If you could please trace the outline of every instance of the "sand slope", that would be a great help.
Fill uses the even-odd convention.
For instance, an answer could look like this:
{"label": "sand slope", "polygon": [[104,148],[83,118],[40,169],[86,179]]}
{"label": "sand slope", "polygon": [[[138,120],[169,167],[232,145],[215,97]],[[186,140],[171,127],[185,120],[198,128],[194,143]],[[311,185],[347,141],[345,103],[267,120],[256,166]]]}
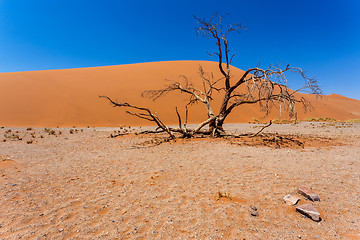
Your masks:
{"label": "sand slope", "polygon": [[[118,109],[113,109],[109,103],[103,99],[99,99],[98,95],[106,95],[124,101],[153,108],[167,124],[176,124],[175,106],[179,107],[181,112],[185,111],[183,107],[184,95],[177,95],[173,98],[168,96],[155,102],[140,96],[144,90],[161,88],[167,83],[165,79],[179,80],[181,75],[185,75],[194,82],[199,81],[199,64],[203,67],[205,71],[217,73],[217,63],[201,61],[174,61],[172,62],[160,62],[88,68],[59,70],[25,72],[7,73],[0,73],[0,80],[1,91],[0,100],[0,125],[7,126],[94,126],[110,126],[129,125],[136,126],[149,124],[126,114]],[[360,118],[360,101],[333,94],[317,99],[313,96],[307,96],[315,108],[312,112],[305,114],[300,110],[298,115],[300,119],[307,117],[329,117],[341,120]],[[245,122],[252,121],[254,116],[260,118],[259,107],[254,105],[238,108],[228,120],[228,122]],[[195,106],[190,109],[190,122],[199,122],[203,120],[205,112],[202,106]],[[234,68],[233,73],[234,78],[241,75],[242,71]],[[269,118],[278,118],[278,112],[274,111]]]}

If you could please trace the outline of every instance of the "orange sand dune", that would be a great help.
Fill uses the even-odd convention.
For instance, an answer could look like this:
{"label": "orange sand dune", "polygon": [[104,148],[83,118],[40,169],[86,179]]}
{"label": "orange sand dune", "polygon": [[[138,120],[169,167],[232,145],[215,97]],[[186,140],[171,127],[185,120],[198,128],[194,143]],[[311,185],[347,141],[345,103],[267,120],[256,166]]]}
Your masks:
{"label": "orange sand dune", "polygon": [[[120,109],[115,109],[104,99],[100,99],[98,95],[106,95],[118,100],[149,107],[157,112],[161,119],[168,124],[176,124],[175,106],[179,107],[180,112],[184,113],[185,94],[178,94],[173,97],[169,95],[155,102],[149,99],[140,97],[144,90],[161,88],[167,84],[166,79],[180,80],[180,75],[184,75],[193,82],[199,81],[199,64],[203,67],[206,72],[218,72],[216,62],[196,61],[174,61],[170,62],[161,62],[74,69],[41,71],[6,73],[0,73],[1,94],[0,99],[0,125],[5,126],[41,127],[70,126],[111,126],[128,125],[137,126],[150,124],[145,121],[129,115]],[[306,117],[329,117],[341,120],[360,118],[360,101],[333,94],[317,99],[311,95],[306,96],[315,108],[312,112],[304,113],[300,109],[298,116],[300,120]],[[245,122],[252,121],[254,117],[262,117],[258,106],[253,105],[239,108],[228,118],[228,122]],[[206,115],[202,105],[189,108],[189,122],[196,123],[202,121]],[[242,71],[234,68],[233,77],[241,76]],[[275,110],[268,118],[279,118],[279,113]],[[215,104],[214,108],[216,112],[218,105]]]}

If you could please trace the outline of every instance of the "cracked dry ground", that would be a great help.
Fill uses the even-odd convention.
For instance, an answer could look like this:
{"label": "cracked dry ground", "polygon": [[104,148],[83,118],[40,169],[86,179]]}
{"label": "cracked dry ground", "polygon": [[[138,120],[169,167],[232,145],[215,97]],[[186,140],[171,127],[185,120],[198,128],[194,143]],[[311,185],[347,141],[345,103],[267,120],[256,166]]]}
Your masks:
{"label": "cracked dry ground", "polygon": [[[338,124],[302,123],[295,125],[274,125],[264,131],[271,133],[302,135],[311,138],[323,137],[329,139],[322,144],[290,148],[246,144],[217,139],[185,140],[153,146],[141,145],[150,137],[132,135],[119,138],[107,138],[116,128],[85,128],[70,132],[70,128],[52,129],[56,132],[51,134],[43,129],[7,128],[0,129],[0,152],[0,239],[221,239],[333,239],[360,239],[360,124]],[[316,223],[295,211],[295,207],[284,204],[282,198],[289,193],[295,193],[299,185],[309,186],[320,195],[321,201],[313,204],[321,212],[322,222]],[[247,124],[228,124],[227,128],[234,132],[255,131],[259,126]],[[23,138],[22,140],[5,138],[4,133],[10,130]],[[257,207],[258,216],[251,216],[251,207]],[[219,197],[219,192],[229,197]],[[32,143],[26,144],[30,139],[35,139]],[[307,203],[302,197],[300,203]]]}

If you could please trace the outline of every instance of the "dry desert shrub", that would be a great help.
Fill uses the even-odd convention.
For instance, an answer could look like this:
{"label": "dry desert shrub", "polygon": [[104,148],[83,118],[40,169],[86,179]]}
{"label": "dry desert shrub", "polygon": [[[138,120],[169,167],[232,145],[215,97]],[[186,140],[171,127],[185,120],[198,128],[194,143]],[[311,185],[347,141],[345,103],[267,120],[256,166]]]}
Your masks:
{"label": "dry desert shrub", "polygon": [[305,120],[303,121],[310,122],[335,122],[339,121],[333,118],[323,117],[319,117],[317,118],[305,118]]}
{"label": "dry desert shrub", "polygon": [[[79,130],[75,128],[71,129],[69,131],[70,134],[78,133],[79,131]],[[82,133],[83,131],[83,129],[80,130]]]}
{"label": "dry desert shrub", "polygon": [[216,200],[219,200],[223,198],[230,200],[232,200],[231,196],[228,192],[224,191],[225,192],[219,191],[218,191],[216,195]]}
{"label": "dry desert shrub", "polygon": [[352,123],[360,123],[360,119],[353,119],[349,120],[345,121],[345,122]]}
{"label": "dry desert shrub", "polygon": [[5,130],[4,137],[11,140],[22,140],[22,137],[18,136],[20,135],[16,133],[12,133],[10,129],[6,131]]}
{"label": "dry desert shrub", "polygon": [[297,121],[296,119],[292,119],[288,120],[289,119],[282,119],[276,118],[272,120],[272,123],[277,124],[287,124],[296,123]]}
{"label": "dry desert shrub", "polygon": [[53,129],[49,128],[44,128],[44,130],[47,134],[48,132],[48,135],[55,135],[56,137],[56,133]]}

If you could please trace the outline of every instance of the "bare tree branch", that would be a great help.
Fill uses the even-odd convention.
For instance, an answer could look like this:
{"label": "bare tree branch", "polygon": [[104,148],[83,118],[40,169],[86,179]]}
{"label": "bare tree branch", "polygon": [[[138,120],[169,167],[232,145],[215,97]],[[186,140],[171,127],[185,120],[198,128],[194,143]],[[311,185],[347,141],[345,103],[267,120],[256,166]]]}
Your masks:
{"label": "bare tree branch", "polygon": [[272,125],[272,121],[270,120],[269,124],[268,124],[264,126],[256,133],[250,136],[251,137],[252,137],[256,136],[260,133],[266,128]]}
{"label": "bare tree branch", "polygon": [[183,130],[182,129],[181,116],[180,115],[176,106],[176,112],[178,119],[179,129]]}
{"label": "bare tree branch", "polygon": [[106,96],[100,96],[100,98],[105,98],[109,100],[111,104],[115,107],[122,107],[134,109],[139,110],[144,112],[146,113],[132,113],[128,111],[126,112],[130,114],[146,120],[155,122],[159,128],[168,133],[170,137],[171,138],[175,138],[175,137],[168,127],[159,119],[157,115],[151,112],[148,108],[140,107],[126,103],[121,103],[114,101],[110,98]]}

